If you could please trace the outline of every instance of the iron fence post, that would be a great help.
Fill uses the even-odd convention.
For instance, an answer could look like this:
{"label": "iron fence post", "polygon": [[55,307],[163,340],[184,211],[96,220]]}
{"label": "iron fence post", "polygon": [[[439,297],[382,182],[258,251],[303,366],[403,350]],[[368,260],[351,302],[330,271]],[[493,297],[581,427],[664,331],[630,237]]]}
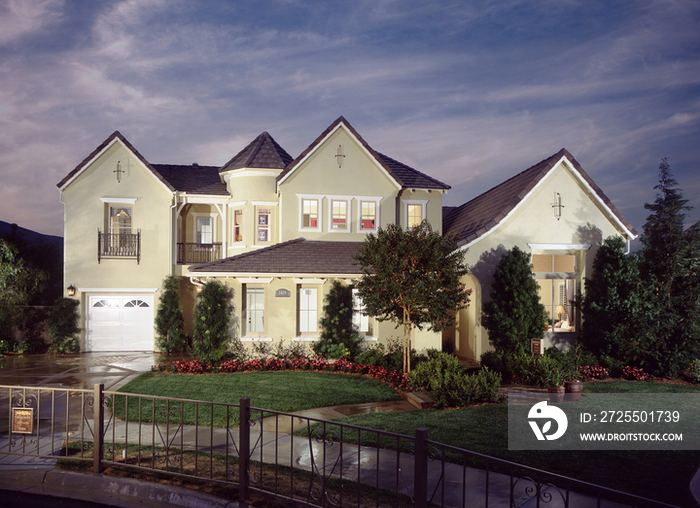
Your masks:
{"label": "iron fence post", "polygon": [[103,472],[103,465],[102,463],[104,450],[103,443],[103,427],[104,415],[103,396],[104,384],[94,384],[94,418],[93,431],[94,435],[93,446],[93,473],[100,474]]}
{"label": "iron fence post", "polygon": [[427,491],[428,463],[428,447],[427,443],[428,435],[428,430],[425,428],[418,428],[415,432],[415,453],[414,476],[414,508],[427,508]]}
{"label": "iron fence post", "polygon": [[240,413],[239,424],[239,502],[243,503],[247,501],[249,497],[249,475],[248,475],[250,451],[250,398],[241,398],[239,402],[239,409]]}

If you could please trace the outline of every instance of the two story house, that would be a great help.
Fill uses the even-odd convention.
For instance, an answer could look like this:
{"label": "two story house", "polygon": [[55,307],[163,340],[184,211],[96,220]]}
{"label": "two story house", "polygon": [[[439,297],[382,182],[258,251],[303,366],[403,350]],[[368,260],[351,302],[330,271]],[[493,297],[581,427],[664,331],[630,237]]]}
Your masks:
{"label": "two story house", "polygon": [[[234,332],[243,342],[284,340],[317,341],[323,300],[334,278],[350,284],[361,274],[352,257],[367,235],[393,222],[409,228],[427,218],[436,231],[457,233],[472,272],[463,280],[473,291],[471,306],[458,313],[456,326],[442,334],[417,330],[412,342],[419,351],[450,343],[458,355],[476,360],[488,347],[488,335],[480,324],[482,298],[488,298],[493,270],[503,252],[516,245],[532,253],[542,298],[554,318],[549,341],[572,341],[580,323],[571,303],[591,265],[598,241],[613,233],[632,239],[637,233],[565,149],[460,207],[443,207],[442,200],[450,186],[373,149],[343,117],[338,118],[294,159],[265,131],[222,166],[150,164],[118,131],[111,135],[58,184],[64,206],[65,283],[75,290],[83,320],[82,347],[85,351],[154,351],[154,314],[164,276],[178,276],[187,329],[191,332],[197,289],[211,279],[219,279],[234,290]],[[381,323],[362,313],[362,302],[355,300],[355,322],[367,341],[384,341],[402,336],[392,323]]]}
{"label": "two story house", "polygon": [[[281,340],[314,341],[319,335],[318,322],[330,279],[343,279],[349,283],[361,275],[352,258],[366,235],[394,222],[409,227],[427,218],[438,232],[442,222],[442,196],[451,187],[373,149],[343,117],[338,118],[295,160],[265,131],[222,167],[151,164],[118,132],[114,133],[58,184],[65,207],[65,282],[75,288],[84,319],[83,344],[84,351],[154,350],[153,324],[158,288],[169,273],[179,277],[186,322],[190,331],[197,288],[213,277],[221,280],[235,291],[235,334],[245,342]],[[356,324],[369,341],[400,335],[391,323],[379,323],[361,313],[361,302],[357,302]],[[441,335],[422,331],[414,339],[417,348],[441,347]]]}

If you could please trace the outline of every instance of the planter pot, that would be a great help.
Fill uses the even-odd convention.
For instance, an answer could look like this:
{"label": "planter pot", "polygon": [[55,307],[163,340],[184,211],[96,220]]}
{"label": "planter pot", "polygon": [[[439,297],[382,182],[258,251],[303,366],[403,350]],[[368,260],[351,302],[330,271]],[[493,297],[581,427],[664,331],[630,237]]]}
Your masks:
{"label": "planter pot", "polygon": [[556,387],[548,387],[548,391],[550,400],[550,402],[555,403],[563,403],[565,395],[565,390],[564,386],[558,386]]}
{"label": "planter pot", "polygon": [[582,390],[582,385],[581,381],[574,381],[565,383],[565,395],[564,400],[569,402],[573,402],[578,401],[581,396]]}

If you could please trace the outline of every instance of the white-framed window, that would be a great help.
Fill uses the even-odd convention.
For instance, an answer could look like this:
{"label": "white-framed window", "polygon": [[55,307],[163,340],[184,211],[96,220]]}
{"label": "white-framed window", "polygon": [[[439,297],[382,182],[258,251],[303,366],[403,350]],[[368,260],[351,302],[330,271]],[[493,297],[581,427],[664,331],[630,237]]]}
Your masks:
{"label": "white-framed window", "polygon": [[352,289],[353,311],[353,325],[357,328],[360,333],[369,333],[369,316],[365,312],[365,306],[361,298],[357,289]]}
{"label": "white-framed window", "polygon": [[299,195],[299,231],[322,231],[322,206],[323,196],[313,195]]}
{"label": "white-framed window", "polygon": [[246,334],[257,333],[264,333],[265,298],[265,288],[246,288]]}
{"label": "white-framed window", "polygon": [[299,289],[299,333],[314,333],[318,331],[318,288],[302,288]]}
{"label": "white-framed window", "polygon": [[132,228],[132,221],[133,211],[131,206],[123,205],[113,205],[109,207],[109,232],[114,235],[125,234],[131,234]]}
{"label": "white-framed window", "polygon": [[257,239],[258,243],[263,242],[270,242],[270,228],[271,210],[266,208],[259,208],[257,214]]}
{"label": "white-framed window", "polygon": [[243,209],[238,209],[234,211],[234,242],[243,242]]}
{"label": "white-framed window", "polygon": [[538,292],[541,302],[545,307],[551,320],[549,331],[560,332],[576,332],[576,310],[573,304],[580,278],[578,270],[577,255],[572,253],[537,253],[532,255],[532,263],[536,281],[539,287]]}
{"label": "white-framed window", "polygon": [[404,223],[406,228],[410,228],[418,226],[427,216],[427,208],[428,200],[405,200],[404,203],[405,222]]}
{"label": "white-framed window", "polygon": [[379,225],[379,217],[380,205],[379,200],[367,200],[363,198],[359,198],[358,215],[359,213],[358,222],[358,232],[376,232]]}
{"label": "white-framed window", "polygon": [[329,231],[334,232],[350,232],[350,199],[340,199],[332,197],[329,199],[330,215],[330,220]]}

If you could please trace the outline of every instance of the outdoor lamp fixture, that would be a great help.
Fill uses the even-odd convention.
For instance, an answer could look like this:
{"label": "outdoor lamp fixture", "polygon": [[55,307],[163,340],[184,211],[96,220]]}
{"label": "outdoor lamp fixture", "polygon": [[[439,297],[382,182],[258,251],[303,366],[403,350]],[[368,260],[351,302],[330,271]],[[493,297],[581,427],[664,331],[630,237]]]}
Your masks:
{"label": "outdoor lamp fixture", "polygon": [[67,289],[67,295],[70,297],[76,296],[75,295],[77,291],[76,287],[72,285],[70,285]]}
{"label": "outdoor lamp fixture", "polygon": [[118,168],[113,172],[116,173],[117,178],[117,182],[120,183],[121,179],[121,176],[125,171],[122,170],[120,161],[118,161],[117,164],[116,168]]}
{"label": "outdoor lamp fixture", "polygon": [[561,216],[562,209],[565,206],[561,204],[562,201],[560,193],[556,192],[555,193],[554,197],[554,201],[551,205],[554,211],[554,215],[557,220],[560,220]]}
{"label": "outdoor lamp fixture", "polygon": [[566,311],[565,310],[563,307],[564,306],[558,305],[555,310],[555,314],[557,314],[559,319],[557,320],[560,321],[561,321],[562,314]]}

